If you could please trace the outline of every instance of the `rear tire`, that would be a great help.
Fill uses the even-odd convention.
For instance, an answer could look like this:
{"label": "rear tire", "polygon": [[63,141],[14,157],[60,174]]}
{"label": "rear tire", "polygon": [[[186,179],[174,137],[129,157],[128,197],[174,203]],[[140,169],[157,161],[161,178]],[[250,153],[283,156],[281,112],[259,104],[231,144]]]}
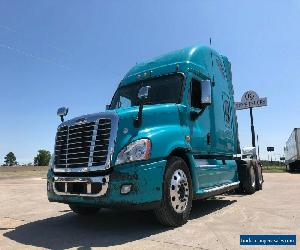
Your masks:
{"label": "rear tire", "polygon": [[252,162],[249,162],[247,165],[246,179],[243,186],[246,194],[251,194],[255,193],[256,189],[256,182],[255,167]]}
{"label": "rear tire", "polygon": [[98,213],[100,209],[99,207],[83,206],[79,205],[69,204],[69,206],[74,213],[81,215],[90,215]]}
{"label": "rear tire", "polygon": [[294,170],[294,166],[291,166],[291,164],[288,164],[287,167],[287,171],[291,173],[294,172],[295,168]]}
{"label": "rear tire", "polygon": [[263,176],[262,169],[261,165],[257,162],[256,161],[255,173],[256,189],[257,190],[262,190],[263,186]]}
{"label": "rear tire", "polygon": [[186,223],[188,219],[191,210],[192,204],[192,183],[190,173],[188,167],[186,163],[182,158],[173,156],[174,157],[170,157],[167,163],[164,178],[162,199],[160,207],[154,210],[157,220],[162,224],[166,226],[175,227],[180,226]]}

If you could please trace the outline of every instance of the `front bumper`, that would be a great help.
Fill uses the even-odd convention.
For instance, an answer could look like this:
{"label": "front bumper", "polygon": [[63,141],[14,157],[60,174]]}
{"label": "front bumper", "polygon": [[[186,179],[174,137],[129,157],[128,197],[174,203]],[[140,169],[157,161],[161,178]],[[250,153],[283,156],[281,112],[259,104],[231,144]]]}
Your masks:
{"label": "front bumper", "polygon": [[[70,204],[92,205],[102,207],[117,207],[140,208],[147,208],[147,204],[149,204],[149,208],[156,207],[159,203],[162,197],[163,177],[166,164],[166,159],[149,163],[133,163],[115,167],[110,175],[97,176],[95,180],[99,180],[100,182],[105,178],[106,180],[100,192],[94,195],[89,195],[73,194],[69,193],[67,188],[62,192],[56,192],[54,182],[60,181],[63,183],[67,181],[76,182],[82,182],[91,183],[93,179],[90,177],[57,177],[52,171],[48,171],[47,180],[47,187],[48,198],[50,202],[58,202]],[[126,194],[122,194],[120,192],[122,185],[127,185],[131,184],[132,187],[130,192]]]}
{"label": "front bumper", "polygon": [[[103,196],[107,192],[109,180],[109,175],[105,175],[107,176],[91,177],[66,177],[54,176],[52,179],[52,185],[51,185],[54,193],[58,195],[68,195],[68,196],[72,195],[72,196],[76,195],[90,197],[94,197]],[[48,187],[49,189],[49,184]]]}

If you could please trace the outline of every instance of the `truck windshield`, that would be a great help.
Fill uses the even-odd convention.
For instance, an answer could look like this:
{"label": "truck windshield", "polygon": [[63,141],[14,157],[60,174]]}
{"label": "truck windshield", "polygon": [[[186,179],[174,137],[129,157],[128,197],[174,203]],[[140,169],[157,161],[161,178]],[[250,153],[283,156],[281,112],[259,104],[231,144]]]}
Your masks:
{"label": "truck windshield", "polygon": [[144,104],[148,105],[170,103],[180,103],[181,99],[182,88],[183,82],[183,76],[180,74],[174,74],[172,75],[168,75],[143,81],[141,81],[128,85],[118,88],[111,102],[110,109],[125,108],[125,107],[138,106],[139,104],[138,97],[138,93],[139,89],[143,86],[150,86],[147,99]]}

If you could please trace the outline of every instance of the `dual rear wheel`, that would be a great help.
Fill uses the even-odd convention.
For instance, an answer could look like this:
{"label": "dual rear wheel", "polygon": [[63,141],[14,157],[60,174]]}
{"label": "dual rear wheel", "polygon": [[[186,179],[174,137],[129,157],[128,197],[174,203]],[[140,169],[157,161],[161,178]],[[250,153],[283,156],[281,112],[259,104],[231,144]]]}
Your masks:
{"label": "dual rear wheel", "polygon": [[287,172],[293,173],[295,170],[294,166],[292,164],[288,164],[286,167]]}
{"label": "dual rear wheel", "polygon": [[240,187],[241,191],[242,191],[247,194],[252,194],[256,192],[254,191],[261,190],[262,190],[263,181],[263,177],[261,165],[256,161],[250,160],[252,161],[244,162],[242,164],[242,169],[245,169],[245,175],[241,182]]}

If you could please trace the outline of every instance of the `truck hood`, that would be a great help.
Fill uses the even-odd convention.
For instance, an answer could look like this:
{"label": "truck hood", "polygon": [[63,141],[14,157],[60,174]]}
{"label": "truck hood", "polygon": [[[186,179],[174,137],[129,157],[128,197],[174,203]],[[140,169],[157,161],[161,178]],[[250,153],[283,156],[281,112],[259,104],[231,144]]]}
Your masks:
{"label": "truck hood", "polygon": [[142,118],[142,124],[138,129],[134,125],[134,120],[137,116],[139,107],[133,107],[116,109],[115,111],[118,115],[119,119],[119,123],[117,137],[117,141],[115,149],[115,153],[117,153],[125,146],[129,143],[136,140],[143,138],[150,138],[150,139],[159,133],[164,133],[164,131],[172,129],[172,127],[179,127],[183,119],[180,118],[179,105],[175,104],[159,104],[155,105],[145,105],[143,109]]}
{"label": "truck hood", "polygon": [[133,107],[120,109],[116,109],[119,119],[119,131],[122,130],[127,129],[131,136],[135,138],[138,134],[141,136],[148,136],[153,132],[158,129],[162,129],[166,126],[174,125],[178,125],[180,123],[180,119],[177,104],[159,104],[157,105],[145,105],[143,109],[142,116],[142,122],[139,128],[134,128],[134,121],[138,115],[138,111],[139,107]]}

